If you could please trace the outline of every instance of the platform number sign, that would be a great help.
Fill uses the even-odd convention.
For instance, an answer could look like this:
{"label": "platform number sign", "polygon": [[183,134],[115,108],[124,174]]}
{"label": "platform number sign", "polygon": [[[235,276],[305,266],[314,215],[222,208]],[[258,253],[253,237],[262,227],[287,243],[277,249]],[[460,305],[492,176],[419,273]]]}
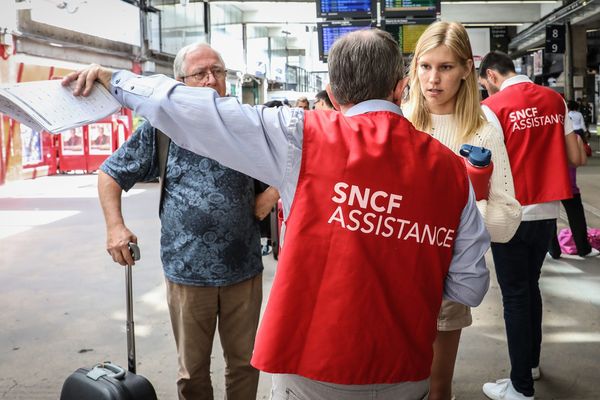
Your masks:
{"label": "platform number sign", "polygon": [[546,34],[545,49],[546,53],[563,54],[565,51],[565,25],[548,25],[546,28]]}

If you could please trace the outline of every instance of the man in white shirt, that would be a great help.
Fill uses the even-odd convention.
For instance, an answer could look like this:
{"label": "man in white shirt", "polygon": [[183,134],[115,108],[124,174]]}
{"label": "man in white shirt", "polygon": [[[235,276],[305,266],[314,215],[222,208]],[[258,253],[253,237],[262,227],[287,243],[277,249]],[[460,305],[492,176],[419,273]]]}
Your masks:
{"label": "man in white shirt", "polygon": [[503,296],[504,314],[511,367],[510,379],[504,379],[483,385],[483,391],[489,398],[510,400],[533,399],[534,391],[533,380],[540,378],[539,364],[542,334],[542,302],[538,283],[544,258],[558,217],[560,200],[572,197],[567,168],[568,162],[574,165],[581,163],[577,139],[567,114],[566,106],[561,96],[552,90],[535,84],[526,76],[516,74],[512,60],[506,54],[491,51],[482,61],[479,68],[480,82],[488,91],[491,96],[482,103],[487,118],[503,132],[514,180],[516,198],[523,206],[522,222],[513,238],[507,243],[491,243],[497,277]]}

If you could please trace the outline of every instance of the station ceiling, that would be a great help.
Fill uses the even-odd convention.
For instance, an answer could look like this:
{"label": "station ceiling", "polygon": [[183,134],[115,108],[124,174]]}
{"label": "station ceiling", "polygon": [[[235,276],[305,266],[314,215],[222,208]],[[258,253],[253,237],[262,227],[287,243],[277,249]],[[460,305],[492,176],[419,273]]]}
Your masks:
{"label": "station ceiling", "polygon": [[[563,24],[567,20],[573,25],[582,26],[589,30],[600,29],[600,0],[584,0],[566,1],[564,6],[562,1],[544,0],[441,0],[441,20],[457,21],[469,26],[516,26],[518,40],[511,44],[511,51],[522,52],[534,46],[539,46],[544,40],[544,26],[549,23]],[[225,3],[234,5],[244,13],[244,23],[268,26],[272,36],[285,36],[277,33],[285,30],[290,31],[289,25],[305,25],[307,30],[320,20],[316,18],[315,0],[254,0],[250,1],[216,0],[212,3]],[[158,7],[168,5],[183,5],[202,2],[204,0],[145,0],[146,4]],[[282,13],[276,3],[289,3],[290,11]],[[289,43],[290,48],[303,45],[296,42],[292,34]],[[306,13],[297,12],[302,9],[315,11]],[[124,0],[136,3],[141,0]]]}

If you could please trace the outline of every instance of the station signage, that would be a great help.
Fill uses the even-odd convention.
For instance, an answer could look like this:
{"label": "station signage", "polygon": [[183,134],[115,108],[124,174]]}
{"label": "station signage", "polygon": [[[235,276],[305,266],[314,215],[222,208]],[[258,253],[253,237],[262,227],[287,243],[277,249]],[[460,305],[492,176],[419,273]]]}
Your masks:
{"label": "station signage", "polygon": [[564,54],[565,50],[565,25],[547,25],[546,28],[546,32],[545,49],[546,53],[559,54]]}

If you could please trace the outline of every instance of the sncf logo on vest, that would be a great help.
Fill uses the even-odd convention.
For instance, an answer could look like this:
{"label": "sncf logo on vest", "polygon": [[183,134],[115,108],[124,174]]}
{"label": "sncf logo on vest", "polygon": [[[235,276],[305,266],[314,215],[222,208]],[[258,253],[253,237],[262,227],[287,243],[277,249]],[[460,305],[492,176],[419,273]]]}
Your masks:
{"label": "sncf logo on vest", "polygon": [[536,107],[532,107],[510,112],[509,118],[513,131],[523,130],[529,128],[537,127],[554,124],[564,124],[564,115],[557,114],[549,115],[539,115],[538,108]]}
{"label": "sncf logo on vest", "polygon": [[[345,182],[337,182],[333,187],[335,194],[331,199],[334,203],[339,204],[329,219],[327,224],[338,224],[342,228],[351,231],[359,231],[365,234],[375,235],[388,238],[394,236],[400,240],[410,240],[440,247],[450,247],[454,237],[454,230],[444,227],[439,227],[399,218],[391,215],[394,210],[401,208],[402,195],[380,191],[373,191],[369,188],[361,188],[356,185],[350,185]],[[348,205],[350,209],[346,214],[342,205]]]}

